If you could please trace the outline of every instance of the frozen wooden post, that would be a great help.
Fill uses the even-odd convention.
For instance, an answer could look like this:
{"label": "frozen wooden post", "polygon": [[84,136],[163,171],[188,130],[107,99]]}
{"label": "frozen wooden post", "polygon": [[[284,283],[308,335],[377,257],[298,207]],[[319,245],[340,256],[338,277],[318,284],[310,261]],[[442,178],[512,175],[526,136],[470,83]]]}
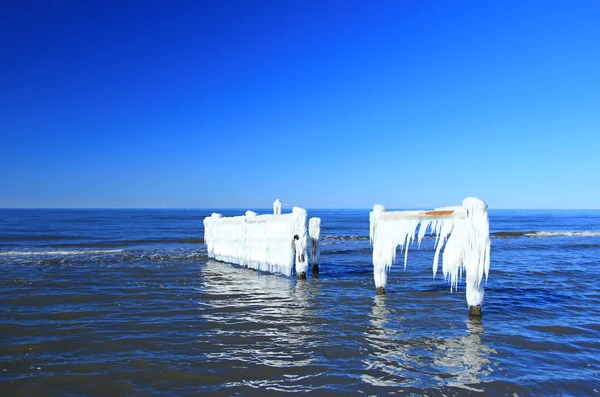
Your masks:
{"label": "frozen wooden post", "polygon": [[273,207],[274,215],[281,215],[282,211],[282,202],[278,199],[277,198],[273,204]]}
{"label": "frozen wooden post", "polygon": [[370,215],[370,236],[373,249],[374,280],[378,294],[386,294],[387,274],[396,257],[396,249],[399,245],[404,253],[404,266],[406,266],[409,245],[414,240],[417,227],[419,227],[418,238],[419,246],[428,228],[436,235],[433,274],[437,273],[440,250],[446,243],[442,259],[444,276],[451,283],[451,291],[457,288],[458,280],[464,271],[466,278],[466,298],[470,314],[480,316],[484,293],[482,282],[483,275],[488,276],[490,261],[490,245],[487,206],[483,201],[472,197],[463,200],[462,206],[445,207],[430,211],[400,211],[388,212],[382,205],[375,205]]}
{"label": "frozen wooden post", "polygon": [[319,248],[320,230],[320,226],[321,218],[309,218],[309,234],[311,242],[311,251],[310,249],[311,257],[312,271],[313,275],[319,274],[319,255],[320,253]]}
{"label": "frozen wooden post", "polygon": [[296,272],[298,279],[307,279],[307,272],[308,264],[306,252],[307,246],[307,235],[306,231],[307,211],[304,209],[298,207],[294,207],[292,212],[296,217],[296,229],[297,233],[294,235],[294,239],[296,260]]}

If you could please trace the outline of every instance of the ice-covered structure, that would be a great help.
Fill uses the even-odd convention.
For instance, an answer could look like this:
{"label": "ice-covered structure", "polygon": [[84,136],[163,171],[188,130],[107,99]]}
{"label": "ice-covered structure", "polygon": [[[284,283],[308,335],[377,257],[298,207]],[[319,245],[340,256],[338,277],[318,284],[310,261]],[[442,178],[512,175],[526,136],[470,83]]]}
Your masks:
{"label": "ice-covered structure", "polygon": [[388,212],[382,205],[375,205],[370,215],[370,237],[373,250],[374,279],[378,293],[385,293],[387,282],[387,274],[396,257],[396,250],[399,245],[404,255],[404,266],[406,267],[409,246],[415,239],[415,234],[418,228],[417,241],[419,246],[428,229],[436,236],[433,264],[433,275],[437,274],[440,251],[446,243],[442,257],[442,271],[452,290],[457,288],[458,281],[464,271],[466,279],[466,299],[472,314],[480,314],[484,295],[482,283],[483,276],[488,277],[490,262],[490,249],[489,224],[486,203],[476,198],[470,197],[463,200],[462,206],[444,207],[429,211],[396,211]]}
{"label": "ice-covered structure", "polygon": [[278,199],[277,198],[273,204],[274,215],[280,215],[282,212],[282,202]]}
{"label": "ice-covered structure", "polygon": [[311,243],[310,248],[310,255],[313,275],[319,273],[319,258],[320,252],[319,248],[320,232],[320,228],[321,218],[309,218],[309,234]]}
{"label": "ice-covered structure", "polygon": [[281,214],[281,203],[278,199],[274,204],[274,214],[259,215],[249,210],[243,216],[224,217],[220,214],[215,213],[204,219],[204,226],[205,234],[204,239],[209,257],[218,260],[232,263],[263,271],[283,274],[289,276],[295,271],[299,278],[305,278],[308,266],[307,253],[307,210],[297,207],[293,208],[292,213]]}

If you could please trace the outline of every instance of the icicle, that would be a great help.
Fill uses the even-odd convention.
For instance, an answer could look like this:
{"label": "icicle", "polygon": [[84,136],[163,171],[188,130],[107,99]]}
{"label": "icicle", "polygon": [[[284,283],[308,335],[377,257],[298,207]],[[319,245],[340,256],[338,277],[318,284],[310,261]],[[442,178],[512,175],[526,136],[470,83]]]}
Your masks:
{"label": "icicle", "polygon": [[402,221],[404,228],[403,233],[404,231],[404,235],[402,238],[403,243],[402,246],[404,250],[404,270],[406,270],[408,251],[410,245],[414,239],[414,235],[417,228],[420,222],[418,219],[414,220]]}
{"label": "icicle", "polygon": [[435,227],[433,227],[431,233],[435,234],[436,235],[436,239],[434,245],[436,248],[438,245],[441,234],[441,229],[443,224],[443,220],[436,220],[435,223]]}
{"label": "icicle", "polygon": [[463,232],[462,221],[455,223],[452,233],[448,239],[447,243],[446,243],[443,255],[443,266],[442,270],[446,280],[450,282],[450,290],[455,289],[456,291],[459,277],[458,273],[462,264],[462,244],[464,237]]}
{"label": "icicle", "polygon": [[419,250],[422,240],[424,237],[428,228],[429,228],[433,221],[429,220],[423,220],[425,221],[421,221],[421,223],[419,227],[418,240],[418,248]]}
{"label": "icicle", "polygon": [[436,231],[435,229],[436,236],[435,251],[433,264],[432,268],[433,272],[433,276],[435,277],[437,273],[439,260],[439,256],[441,249],[444,245],[446,239],[451,232],[454,225],[452,219],[440,219],[436,221]]}

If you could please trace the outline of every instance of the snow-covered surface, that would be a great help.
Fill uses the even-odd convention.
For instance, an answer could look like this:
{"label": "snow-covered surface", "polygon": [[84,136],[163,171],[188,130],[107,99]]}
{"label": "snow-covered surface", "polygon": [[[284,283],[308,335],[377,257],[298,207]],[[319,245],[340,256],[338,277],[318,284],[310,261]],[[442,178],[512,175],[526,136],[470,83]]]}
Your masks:
{"label": "snow-covered surface", "polygon": [[[296,271],[306,271],[307,266],[306,255],[307,230],[306,223],[307,213],[303,208],[294,207],[292,213],[276,215],[272,214],[260,215],[248,210],[244,216],[224,217],[216,213],[204,219],[205,234],[204,239],[209,257],[223,261],[237,264],[258,270],[291,275],[294,269],[294,261],[296,257]],[[293,238],[298,235],[298,239]]]}
{"label": "snow-covered surface", "polygon": [[319,256],[320,252],[319,248],[320,232],[320,228],[321,218],[309,218],[309,234],[311,241],[310,259],[312,264],[314,265],[319,263]]}
{"label": "snow-covered surface", "polygon": [[487,205],[481,200],[471,197],[463,200],[462,206],[444,207],[429,211],[406,211],[388,212],[382,205],[375,205],[370,215],[370,237],[373,249],[374,280],[377,287],[387,287],[387,274],[396,257],[396,250],[399,245],[404,256],[404,267],[406,268],[409,247],[415,239],[415,234],[418,228],[416,239],[419,247],[428,229],[436,238],[432,270],[435,277],[438,269],[439,257],[442,247],[445,246],[442,256],[442,270],[445,277],[450,283],[451,289],[455,290],[464,270],[466,277],[467,301],[470,306],[483,304],[483,290],[482,283],[483,275],[488,276],[490,263],[490,244]]}

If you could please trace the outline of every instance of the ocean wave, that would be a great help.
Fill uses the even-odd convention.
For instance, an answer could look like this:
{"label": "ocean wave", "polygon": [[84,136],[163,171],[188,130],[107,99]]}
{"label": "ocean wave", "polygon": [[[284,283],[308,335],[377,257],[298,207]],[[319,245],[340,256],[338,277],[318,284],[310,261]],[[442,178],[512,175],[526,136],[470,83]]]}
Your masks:
{"label": "ocean wave", "polygon": [[126,247],[138,245],[159,244],[204,244],[204,238],[160,238],[158,239],[144,239],[122,240],[116,240],[108,242],[93,242],[71,243],[65,243],[51,244],[47,246],[57,248],[74,248],[78,247],[87,248],[95,248]]}
{"label": "ocean wave", "polygon": [[40,250],[0,251],[0,264],[37,265],[52,265],[59,264],[63,265],[74,264],[105,263],[117,264],[121,263],[158,262],[170,261],[193,260],[207,257],[206,251],[190,250],[141,250],[111,249],[109,250]]}
{"label": "ocean wave", "polygon": [[128,245],[156,244],[167,243],[190,244],[204,244],[204,238],[158,238],[154,239],[150,238],[148,239],[142,239],[122,240],[118,240],[114,242],[117,243]]}
{"label": "ocean wave", "polygon": [[372,249],[373,248],[369,247],[368,248],[344,249],[331,249],[325,248],[321,249],[321,255],[330,255],[351,254],[370,254],[372,253]]}
{"label": "ocean wave", "polygon": [[125,247],[129,247],[131,244],[120,242],[87,242],[83,243],[67,243],[47,244],[43,246],[50,248],[76,248],[85,249],[102,248],[106,249],[111,248]]}
{"label": "ocean wave", "polygon": [[68,240],[75,240],[86,239],[82,236],[55,235],[47,235],[25,234],[19,234],[17,235],[0,235],[0,242],[10,242],[23,241],[21,242],[30,241],[45,241]]}
{"label": "ocean wave", "polygon": [[321,239],[321,240],[328,241],[326,240],[335,241],[369,241],[370,237],[369,236],[347,235],[323,235]]}
{"label": "ocean wave", "polygon": [[600,231],[593,231],[563,232],[547,232],[541,231],[533,233],[526,235],[529,237],[595,237],[600,236]]}
{"label": "ocean wave", "polygon": [[502,238],[510,238],[523,237],[529,235],[527,234],[538,233],[535,231],[499,231],[501,232],[497,232],[491,233],[491,237]]}
{"label": "ocean wave", "polygon": [[0,256],[57,256],[80,255],[108,254],[123,252],[127,251],[122,249],[118,249],[116,250],[62,250],[40,251],[6,251],[0,252]]}
{"label": "ocean wave", "polygon": [[[138,245],[159,244],[204,244],[204,239],[199,237],[183,238],[174,237],[158,238],[116,240],[100,239],[92,237],[76,236],[44,235],[5,235],[0,237],[0,242],[9,244],[4,244],[5,246],[18,245],[23,242],[39,242],[42,244],[36,244],[54,248],[107,248],[126,247]],[[46,242],[56,241],[62,240],[65,242],[43,244]],[[76,242],[71,242],[68,240],[79,240]],[[18,244],[10,244],[11,243],[20,243]]]}
{"label": "ocean wave", "polygon": [[596,237],[600,236],[600,231],[503,231],[499,232],[490,233],[492,238],[511,238],[526,237],[535,238],[558,237]]}

